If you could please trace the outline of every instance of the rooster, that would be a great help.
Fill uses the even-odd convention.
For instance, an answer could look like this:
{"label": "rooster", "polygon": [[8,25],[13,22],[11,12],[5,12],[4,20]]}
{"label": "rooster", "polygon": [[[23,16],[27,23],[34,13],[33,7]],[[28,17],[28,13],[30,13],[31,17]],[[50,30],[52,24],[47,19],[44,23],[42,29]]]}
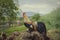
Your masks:
{"label": "rooster", "polygon": [[28,28],[30,32],[34,31],[38,31],[40,33],[44,35],[46,35],[46,27],[44,23],[42,22],[32,22],[28,17],[24,11],[23,15],[24,21],[24,25]]}

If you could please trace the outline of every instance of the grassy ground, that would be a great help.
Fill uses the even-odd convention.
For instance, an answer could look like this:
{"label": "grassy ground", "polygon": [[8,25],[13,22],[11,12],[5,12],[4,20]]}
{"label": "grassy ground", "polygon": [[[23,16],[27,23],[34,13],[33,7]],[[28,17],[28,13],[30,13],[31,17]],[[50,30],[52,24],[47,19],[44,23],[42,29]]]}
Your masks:
{"label": "grassy ground", "polygon": [[9,28],[5,30],[1,30],[0,33],[2,32],[6,32],[7,34],[8,35],[15,31],[21,32],[26,30],[26,28],[23,24],[22,26],[12,27]]}
{"label": "grassy ground", "polygon": [[[15,31],[17,31],[23,34],[24,32],[24,30],[25,32],[27,28],[23,25],[21,26],[12,27],[5,29],[7,30],[0,30],[0,34],[2,32],[6,32],[7,34],[8,35],[9,35]],[[47,36],[48,34],[49,38],[52,38],[54,40],[60,40],[60,27],[59,29],[55,29],[55,27],[53,30],[53,28],[49,30],[47,30]],[[20,37],[17,37],[19,40],[21,36],[18,36]],[[47,26],[47,28],[48,28],[48,27]]]}

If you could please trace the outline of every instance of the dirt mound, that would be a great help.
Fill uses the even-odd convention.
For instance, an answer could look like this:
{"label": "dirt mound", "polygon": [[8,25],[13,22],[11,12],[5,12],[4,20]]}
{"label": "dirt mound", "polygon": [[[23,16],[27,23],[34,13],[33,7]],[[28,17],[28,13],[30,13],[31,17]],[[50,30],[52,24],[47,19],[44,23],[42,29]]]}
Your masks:
{"label": "dirt mound", "polygon": [[13,32],[9,37],[8,35],[7,40],[44,40],[44,37],[41,35],[43,34],[41,34],[36,31],[30,33],[28,32],[21,32],[19,35],[19,32]]}
{"label": "dirt mound", "polygon": [[52,29],[47,32],[47,36],[52,40],[60,40],[60,30],[54,29]]}
{"label": "dirt mound", "polygon": [[42,34],[39,33],[34,31],[35,32],[30,33],[26,32],[28,33],[24,33],[25,35],[21,38],[24,40],[44,40],[44,36],[43,38]]}

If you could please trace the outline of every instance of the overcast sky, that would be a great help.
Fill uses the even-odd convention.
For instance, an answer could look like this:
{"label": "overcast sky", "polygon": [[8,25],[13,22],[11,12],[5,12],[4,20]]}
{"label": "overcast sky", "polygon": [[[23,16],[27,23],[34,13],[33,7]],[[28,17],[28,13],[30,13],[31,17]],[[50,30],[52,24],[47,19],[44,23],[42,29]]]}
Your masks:
{"label": "overcast sky", "polygon": [[15,2],[20,9],[22,9],[22,11],[27,12],[35,12],[43,14],[49,13],[50,12],[56,8],[60,6],[60,0],[15,0]]}

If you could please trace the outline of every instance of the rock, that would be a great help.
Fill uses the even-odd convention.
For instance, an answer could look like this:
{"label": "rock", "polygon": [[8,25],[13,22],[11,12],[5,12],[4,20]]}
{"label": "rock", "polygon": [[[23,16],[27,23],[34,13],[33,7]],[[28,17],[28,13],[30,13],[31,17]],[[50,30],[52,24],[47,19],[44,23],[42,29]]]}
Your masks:
{"label": "rock", "polygon": [[9,40],[14,40],[15,36],[16,35],[11,35],[6,39]]}
{"label": "rock", "polygon": [[16,31],[11,34],[14,34],[15,36],[19,36],[20,34],[20,33]]}
{"label": "rock", "polygon": [[36,31],[34,31],[31,33],[28,32],[24,33],[23,38],[23,40],[44,40],[44,36],[43,38],[42,34],[41,34]]}

